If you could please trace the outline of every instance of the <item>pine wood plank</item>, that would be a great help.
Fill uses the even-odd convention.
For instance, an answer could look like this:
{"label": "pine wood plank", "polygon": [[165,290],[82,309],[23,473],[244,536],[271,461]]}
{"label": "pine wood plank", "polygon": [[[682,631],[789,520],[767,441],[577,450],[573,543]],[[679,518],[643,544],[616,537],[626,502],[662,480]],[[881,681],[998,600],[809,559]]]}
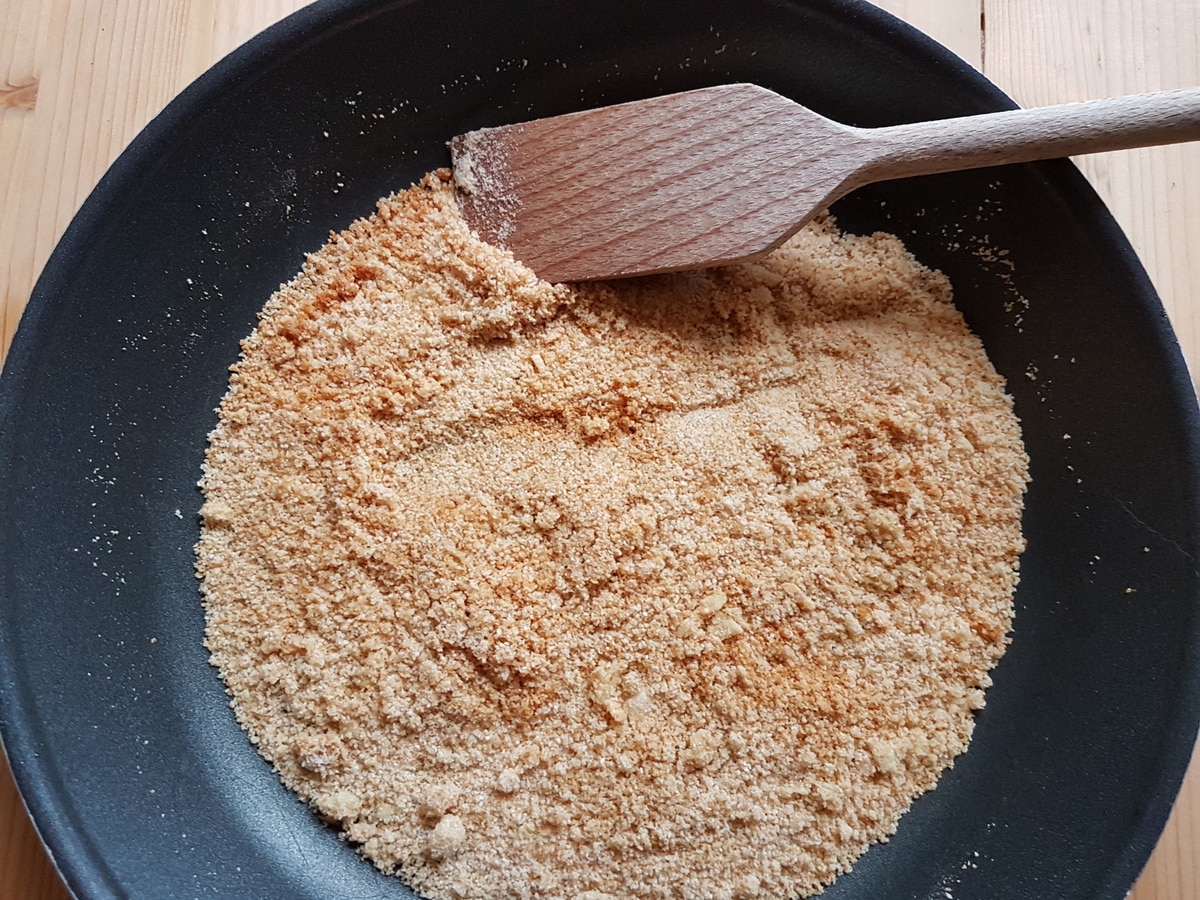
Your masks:
{"label": "pine wood plank", "polygon": [[872,0],[875,4],[917,28],[936,40],[977,68],[982,68],[983,43],[981,25],[983,0],[899,0]]}
{"label": "pine wood plank", "polygon": [[35,131],[36,107],[42,88],[40,84],[43,64],[48,48],[52,5],[25,2],[3,5],[0,18],[0,114],[0,268],[3,278],[3,292],[0,296],[0,360],[6,348],[17,317],[24,305],[33,276],[31,255],[14,249],[23,239],[17,232],[27,232],[30,225],[22,221],[19,213],[23,200],[34,191],[31,181],[41,182],[41,176],[28,164]]}

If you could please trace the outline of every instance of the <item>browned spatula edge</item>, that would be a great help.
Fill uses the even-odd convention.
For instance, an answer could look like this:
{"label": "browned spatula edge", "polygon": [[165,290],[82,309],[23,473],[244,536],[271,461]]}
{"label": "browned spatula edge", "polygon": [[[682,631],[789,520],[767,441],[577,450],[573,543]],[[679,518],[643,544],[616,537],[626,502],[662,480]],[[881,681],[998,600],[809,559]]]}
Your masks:
{"label": "browned spatula edge", "polygon": [[543,279],[555,282],[624,277],[725,264],[768,253],[841,196],[865,184],[918,175],[1200,139],[1200,88],[1162,92],[878,128],[857,128],[840,124],[760,86],[740,83],[695,90],[467,133],[450,141],[457,197],[468,225],[483,239],[507,248]]}

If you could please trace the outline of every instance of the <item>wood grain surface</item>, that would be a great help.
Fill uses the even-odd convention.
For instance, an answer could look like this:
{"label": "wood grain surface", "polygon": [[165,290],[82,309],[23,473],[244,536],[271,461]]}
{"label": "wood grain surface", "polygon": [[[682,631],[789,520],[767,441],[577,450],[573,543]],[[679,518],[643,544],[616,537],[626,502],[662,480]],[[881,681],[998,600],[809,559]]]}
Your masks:
{"label": "wood grain surface", "polygon": [[[6,349],[36,277],[76,209],[117,154],[159,109],[207,66],[250,36],[303,4],[291,0],[0,0],[0,359]],[[1200,85],[1200,3],[1195,0],[880,0],[878,4],[920,28],[976,66],[1023,105],[1038,105]],[[1200,368],[1200,145],[1190,144],[1086,157],[1078,162],[1126,230],[1162,295],[1193,373]],[[1135,900],[1200,900],[1200,772],[1191,772],[1162,839],[1131,896]],[[0,900],[64,900],[68,895],[38,841],[0,757]]]}
{"label": "wood grain surface", "polygon": [[450,146],[460,205],[467,224],[484,240],[504,246],[544,279],[556,282],[626,277],[729,264],[769,251],[846,194],[873,182],[1110,151],[1200,140],[1200,87],[1151,92],[873,128],[849,128],[756,84],[736,83],[706,87],[552,117],[478,130],[452,139]]}

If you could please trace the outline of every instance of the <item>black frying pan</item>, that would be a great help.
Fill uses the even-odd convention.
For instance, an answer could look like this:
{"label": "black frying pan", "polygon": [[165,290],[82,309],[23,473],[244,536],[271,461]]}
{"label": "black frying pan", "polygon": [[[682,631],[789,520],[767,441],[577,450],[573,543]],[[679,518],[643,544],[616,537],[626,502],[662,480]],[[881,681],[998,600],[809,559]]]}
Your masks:
{"label": "black frying pan", "polygon": [[[864,3],[833,0],[584,0],[345,2],[310,7],[235,52],[176,100],[113,166],[73,223],[36,286],[0,383],[0,722],[16,779],[68,884],[80,897],[410,897],[400,883],[376,873],[284,789],[238,729],[201,644],[203,623],[190,549],[198,535],[196,478],[229,367],[264,301],[333,230],[370,211],[376,198],[447,162],[446,139],[471,128],[729,81],[755,81],[849,124],[871,126],[1004,108],[1011,102],[954,56]],[[1126,240],[1076,170],[1062,162],[892,183],[857,193],[836,208],[844,227],[897,231],[922,260],[949,273],[962,309],[1014,393],[1033,467],[1013,646],[998,668],[969,753],[904,818],[892,842],[872,848],[827,898],[1122,898],[1150,852],[1186,766],[1197,723],[1197,411],[1191,384],[1160,304]]]}

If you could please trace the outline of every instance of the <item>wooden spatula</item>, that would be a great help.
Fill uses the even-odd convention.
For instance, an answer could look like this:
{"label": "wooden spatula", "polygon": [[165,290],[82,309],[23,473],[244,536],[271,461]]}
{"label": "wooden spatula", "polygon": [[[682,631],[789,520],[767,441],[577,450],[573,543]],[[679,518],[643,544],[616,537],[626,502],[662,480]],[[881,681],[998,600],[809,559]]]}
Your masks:
{"label": "wooden spatula", "polygon": [[1200,88],[869,129],[839,124],[771,91],[752,84],[730,84],[469,133],[450,141],[459,203],[468,223],[481,238],[508,248],[541,277],[551,281],[588,280],[710,266],[755,256],[774,248],[834,200],[865,184],[904,177],[1102,151],[1200,139]]}

